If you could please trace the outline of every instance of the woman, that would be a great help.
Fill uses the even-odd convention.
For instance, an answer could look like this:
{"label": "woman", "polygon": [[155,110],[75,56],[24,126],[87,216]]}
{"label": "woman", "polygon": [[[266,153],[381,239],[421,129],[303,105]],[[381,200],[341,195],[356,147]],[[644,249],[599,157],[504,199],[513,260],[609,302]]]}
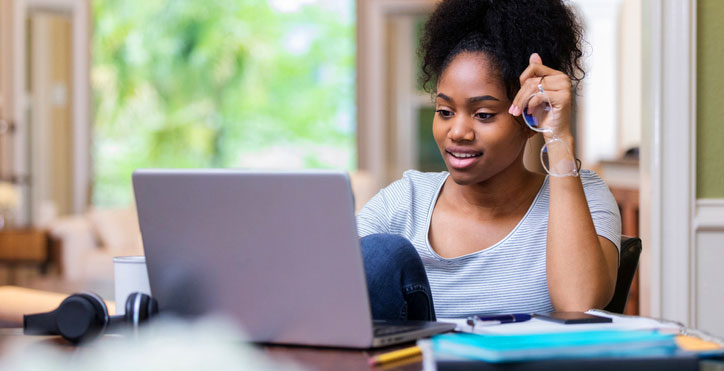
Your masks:
{"label": "woman", "polygon": [[[609,189],[593,171],[580,171],[570,130],[571,86],[581,79],[581,28],[572,11],[559,0],[442,0],[425,26],[421,47],[426,87],[432,85],[436,108],[432,132],[449,172],[429,173],[409,171],[370,200],[357,216],[373,315],[377,319],[428,319],[461,317],[481,313],[580,311],[604,307],[613,295],[620,247],[620,215]],[[528,171],[522,162],[526,141],[540,130],[548,146],[548,175]]]}

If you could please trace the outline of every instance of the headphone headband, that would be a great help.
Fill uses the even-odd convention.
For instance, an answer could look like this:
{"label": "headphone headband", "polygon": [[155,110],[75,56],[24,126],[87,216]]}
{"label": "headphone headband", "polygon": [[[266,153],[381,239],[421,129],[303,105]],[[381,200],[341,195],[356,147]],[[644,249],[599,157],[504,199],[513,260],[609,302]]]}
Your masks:
{"label": "headphone headband", "polygon": [[126,315],[110,316],[104,301],[96,294],[91,292],[75,293],[63,300],[57,309],[50,312],[24,315],[23,320],[24,334],[33,335],[61,335],[67,340],[77,343],[111,331],[110,323],[122,322],[129,323],[136,328],[158,312],[156,301],[148,295],[136,292],[130,295],[126,301]]}

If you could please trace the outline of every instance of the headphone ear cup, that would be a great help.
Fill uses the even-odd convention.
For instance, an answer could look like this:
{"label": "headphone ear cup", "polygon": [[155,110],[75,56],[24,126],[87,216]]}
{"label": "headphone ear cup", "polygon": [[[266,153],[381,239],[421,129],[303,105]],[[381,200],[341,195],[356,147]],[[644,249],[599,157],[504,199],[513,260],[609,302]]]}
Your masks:
{"label": "headphone ear cup", "polygon": [[146,306],[147,314],[147,318],[151,318],[157,315],[158,315],[159,311],[158,304],[157,300],[152,297],[149,296],[148,299],[149,299]]}
{"label": "headphone ear cup", "polygon": [[133,323],[133,318],[135,314],[134,307],[135,302],[136,300],[137,292],[136,292],[129,294],[124,305],[125,309],[124,314],[124,322],[131,324]]}
{"label": "headphone ear cup", "polygon": [[81,294],[75,294],[65,299],[55,312],[56,314],[56,322],[58,333],[70,342],[77,343],[95,337],[103,332],[109,320],[106,305],[96,294],[83,293]]}
{"label": "headphone ear cup", "polygon": [[135,292],[130,294],[125,303],[125,321],[136,327],[158,313],[158,306],[156,300],[146,294],[139,292]]}

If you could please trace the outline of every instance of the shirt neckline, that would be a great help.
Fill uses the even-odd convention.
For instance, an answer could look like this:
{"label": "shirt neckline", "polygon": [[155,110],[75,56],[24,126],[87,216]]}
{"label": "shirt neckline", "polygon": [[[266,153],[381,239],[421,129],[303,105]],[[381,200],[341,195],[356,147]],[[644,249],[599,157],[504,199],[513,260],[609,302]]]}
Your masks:
{"label": "shirt neckline", "polygon": [[431,217],[443,186],[449,176],[449,172],[443,172],[444,175],[438,185],[437,189],[429,206],[426,219],[425,240],[425,244],[428,251],[435,259],[446,262],[451,263],[456,261],[463,260],[485,253],[500,245],[510,238],[521,226],[530,214],[537,203],[548,183],[549,176],[546,174],[543,182],[534,199],[525,214],[512,230],[507,235],[497,242],[487,248],[467,254],[452,258],[445,258],[439,255],[431,246],[429,239],[429,231],[431,223]]}

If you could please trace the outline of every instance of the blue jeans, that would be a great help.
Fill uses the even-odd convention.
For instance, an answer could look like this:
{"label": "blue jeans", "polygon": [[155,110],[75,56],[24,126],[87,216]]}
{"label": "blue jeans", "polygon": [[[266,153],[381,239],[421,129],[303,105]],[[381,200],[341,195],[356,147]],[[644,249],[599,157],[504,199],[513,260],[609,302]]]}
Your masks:
{"label": "blue jeans", "polygon": [[436,320],[430,287],[421,259],[416,250],[406,238],[400,236],[388,234],[373,234],[361,238],[361,244],[371,308],[373,319],[402,320]]}

